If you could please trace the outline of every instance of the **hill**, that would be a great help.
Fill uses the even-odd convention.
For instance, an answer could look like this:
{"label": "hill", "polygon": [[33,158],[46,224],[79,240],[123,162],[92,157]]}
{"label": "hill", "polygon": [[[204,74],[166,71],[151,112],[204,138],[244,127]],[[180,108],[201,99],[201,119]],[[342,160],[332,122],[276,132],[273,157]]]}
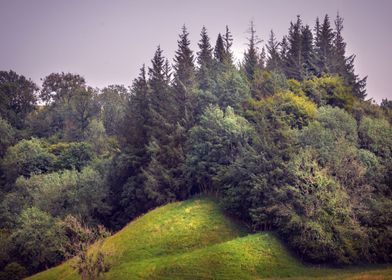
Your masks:
{"label": "hill", "polygon": [[[361,268],[340,269],[318,268],[304,265],[292,256],[282,243],[270,232],[251,234],[243,227],[237,224],[223,214],[218,204],[211,199],[193,199],[188,201],[172,203],[158,208],[133,221],[120,231],[105,240],[102,248],[107,252],[111,267],[110,271],[104,274],[104,279],[256,279],[290,277],[297,279],[309,279],[313,278],[332,279],[392,279],[392,269],[383,267],[365,269]],[[71,268],[71,260],[56,267],[32,276],[28,279],[35,280],[64,279],[64,280],[79,279],[77,272]]]}

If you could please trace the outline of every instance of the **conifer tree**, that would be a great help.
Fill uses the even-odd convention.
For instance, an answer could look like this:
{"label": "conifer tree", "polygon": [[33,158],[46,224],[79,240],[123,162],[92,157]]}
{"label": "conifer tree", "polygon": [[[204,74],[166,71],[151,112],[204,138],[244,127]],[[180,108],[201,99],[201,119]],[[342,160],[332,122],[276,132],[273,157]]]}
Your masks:
{"label": "conifer tree", "polygon": [[203,90],[207,90],[211,85],[211,79],[213,64],[213,49],[210,44],[210,40],[207,33],[207,29],[203,26],[201,33],[201,38],[198,44],[199,48],[197,60],[199,67],[197,74],[198,79],[199,83],[199,88]]}
{"label": "conifer tree", "polygon": [[331,27],[329,16],[325,15],[323,23],[320,25],[317,19],[316,24],[316,29],[315,50],[317,57],[318,62],[317,65],[322,73],[329,73],[331,67],[333,54],[334,48],[333,50],[333,45],[334,33]]}
{"label": "conifer tree", "polygon": [[280,70],[281,64],[281,60],[279,52],[279,48],[280,44],[276,39],[274,32],[271,30],[269,39],[266,46],[267,51],[268,55],[266,65],[267,70],[272,71],[276,71]]}
{"label": "conifer tree", "polygon": [[263,46],[260,53],[258,67],[259,65],[259,69],[264,70],[266,66],[266,56],[267,58],[265,47]]}
{"label": "conifer tree", "polygon": [[214,57],[216,61],[220,63],[224,63],[225,59],[225,47],[223,39],[220,33],[219,33],[217,38],[214,50]]}
{"label": "conifer tree", "polygon": [[225,63],[228,65],[232,65],[233,63],[233,54],[231,50],[232,44],[233,44],[233,40],[232,35],[229,29],[228,25],[226,25],[226,29],[225,34],[223,37],[225,53]]}
{"label": "conifer tree", "polygon": [[126,114],[122,127],[123,138],[130,149],[134,152],[144,151],[145,146],[148,142],[149,135],[148,130],[151,118],[150,113],[150,108],[149,91],[147,82],[145,65],[143,65],[138,78],[134,79],[131,90],[131,97],[127,105]]}
{"label": "conifer tree", "polygon": [[285,73],[288,78],[293,78],[298,80],[302,80],[303,76],[303,70],[302,63],[303,65],[302,52],[302,39],[301,35],[302,23],[300,16],[297,16],[297,21],[294,23],[290,23],[289,33],[287,38],[288,42],[288,47],[287,54],[285,60]]}
{"label": "conifer tree", "polygon": [[343,25],[343,19],[338,13],[334,22],[335,24],[335,34],[333,42],[334,55],[333,55],[331,64],[332,72],[340,75],[344,78],[345,84],[351,87],[353,91],[354,95],[363,100],[366,96],[366,92],[365,88],[366,84],[366,78],[360,79],[358,75],[355,74],[354,68],[354,64],[355,56],[353,55],[346,57],[346,44],[344,40],[342,35]]}
{"label": "conifer tree", "polygon": [[317,75],[318,73],[318,68],[317,70],[315,55],[313,43],[313,35],[308,24],[307,26],[302,27],[301,32],[301,53],[303,65],[302,65],[305,77],[309,77],[311,75]]}
{"label": "conifer tree", "polygon": [[178,48],[174,59],[175,63],[174,68],[175,72],[174,77],[174,85],[175,99],[178,112],[178,116],[177,117],[180,124],[187,129],[193,126],[194,117],[193,114],[195,103],[195,92],[197,84],[196,81],[196,71],[195,69],[193,52],[190,48],[190,42],[188,38],[189,33],[184,25],[178,43]]}
{"label": "conifer tree", "polygon": [[243,67],[246,76],[251,83],[254,80],[255,76],[256,70],[259,64],[259,55],[257,49],[257,44],[261,41],[256,37],[256,32],[253,21],[251,21],[250,26],[248,31],[250,36],[248,39],[248,48],[244,54]]}

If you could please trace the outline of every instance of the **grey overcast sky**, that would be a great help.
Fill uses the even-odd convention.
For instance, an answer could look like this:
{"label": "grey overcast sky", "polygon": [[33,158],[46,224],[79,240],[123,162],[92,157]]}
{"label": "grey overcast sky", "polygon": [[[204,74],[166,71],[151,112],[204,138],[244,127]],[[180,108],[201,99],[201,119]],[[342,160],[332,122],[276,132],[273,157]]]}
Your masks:
{"label": "grey overcast sky", "polygon": [[31,78],[40,86],[40,79],[53,72],[69,72],[82,74],[89,85],[100,88],[110,84],[119,84],[130,85],[144,62],[148,66],[158,44],[162,47],[166,56],[171,60],[176,48],[178,35],[183,24],[188,27],[193,48],[196,52],[201,28],[205,24],[213,44],[219,31],[224,33],[225,25],[229,25],[234,37],[234,52],[239,60],[245,48],[246,34],[250,20],[254,21],[258,35],[265,43],[272,28],[280,39],[287,33],[290,21],[296,20],[296,15],[300,14],[304,22],[313,27],[316,16],[323,17],[327,12],[333,19],[338,11],[344,18],[344,37],[348,45],[347,52],[356,54],[356,70],[362,76],[368,75],[368,96],[380,102],[382,98],[392,98],[392,84],[390,76],[392,57],[392,14],[392,0],[267,0],[228,0],[224,1],[202,0],[167,0],[163,1],[143,0],[138,1],[124,0],[24,0],[0,0],[0,70],[12,70]]}

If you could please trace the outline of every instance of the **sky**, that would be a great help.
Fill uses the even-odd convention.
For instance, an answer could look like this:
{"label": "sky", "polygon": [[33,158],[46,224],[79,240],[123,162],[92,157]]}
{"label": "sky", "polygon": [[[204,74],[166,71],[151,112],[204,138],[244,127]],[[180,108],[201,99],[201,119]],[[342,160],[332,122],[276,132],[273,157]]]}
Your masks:
{"label": "sky", "polygon": [[197,52],[197,42],[200,37],[200,30],[204,24],[214,45],[218,32],[225,32],[225,25],[229,26],[234,38],[233,52],[240,60],[246,47],[246,39],[250,21],[254,21],[258,37],[264,41],[260,46],[267,41],[269,32],[272,28],[280,40],[288,31],[290,21],[295,21],[297,15],[301,15],[303,22],[313,27],[316,17],[323,18],[326,13],[334,19],[338,11],[344,19],[343,35],[347,43],[347,54],[356,54],[356,71],[361,77],[368,76],[367,92],[369,97],[379,102],[384,98],[392,99],[392,82],[389,81],[392,58],[392,31],[392,0],[267,0],[216,0],[155,0],[126,1],[122,0],[0,0],[0,70],[13,70],[30,78],[40,86],[44,77],[54,72],[68,72],[80,74],[86,79],[88,85],[101,88],[111,84],[122,84],[129,86],[137,76],[142,65],[150,66],[150,61],[158,45],[164,50],[164,55],[172,61],[182,25],[186,25],[190,34],[193,50]]}

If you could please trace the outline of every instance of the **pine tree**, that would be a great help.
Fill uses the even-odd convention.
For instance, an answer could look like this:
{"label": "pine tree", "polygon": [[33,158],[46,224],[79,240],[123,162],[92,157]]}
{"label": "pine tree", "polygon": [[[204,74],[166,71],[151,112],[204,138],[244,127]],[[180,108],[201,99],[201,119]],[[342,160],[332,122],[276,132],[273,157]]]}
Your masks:
{"label": "pine tree", "polygon": [[287,59],[289,46],[288,42],[288,38],[287,36],[283,36],[282,41],[280,44],[280,55],[282,63],[282,69],[284,65],[283,65],[284,63]]}
{"label": "pine tree", "polygon": [[333,43],[334,54],[332,58],[331,72],[335,74],[339,74],[344,78],[345,84],[351,87],[353,91],[354,95],[363,100],[366,96],[366,91],[365,87],[367,78],[360,79],[358,75],[355,74],[354,68],[354,64],[355,56],[353,55],[346,57],[346,44],[344,40],[342,35],[343,25],[343,19],[338,13],[334,22],[335,24],[335,34],[334,38]]}
{"label": "pine tree", "polygon": [[313,43],[313,35],[308,25],[305,26],[301,28],[301,53],[303,65],[302,65],[305,77],[309,77],[311,75],[317,75],[318,73],[318,68],[317,70],[315,55]]}
{"label": "pine tree", "polygon": [[334,47],[333,46],[334,33],[331,27],[329,17],[328,15],[325,15],[323,23],[320,27],[319,21],[316,21],[316,29],[315,50],[317,57],[317,61],[318,59],[317,65],[321,72],[322,73],[330,73],[332,63]]}
{"label": "pine tree", "polygon": [[253,21],[251,21],[250,26],[248,31],[250,35],[248,39],[248,48],[244,54],[244,59],[242,65],[246,76],[251,83],[254,80],[257,67],[258,67],[259,61],[259,55],[257,49],[257,44],[260,43],[256,35],[256,32]]}
{"label": "pine tree", "polygon": [[147,166],[143,168],[144,186],[144,190],[150,199],[157,205],[185,197],[188,191],[183,188],[182,178],[183,176],[182,170],[184,159],[183,144],[185,140],[185,131],[183,125],[190,125],[189,119],[185,119],[188,113],[188,118],[193,115],[188,111],[192,104],[189,99],[189,95],[195,86],[195,71],[193,63],[193,55],[189,47],[188,33],[187,33],[185,26],[178,42],[180,48],[176,53],[175,59],[173,88],[171,88],[169,83],[170,77],[170,71],[159,47],[156,52],[152,61],[152,66],[149,70],[150,103],[151,125],[150,129],[151,133],[147,147],[149,162]]}
{"label": "pine tree", "polygon": [[223,37],[225,53],[225,63],[228,65],[232,65],[233,63],[233,54],[231,50],[231,49],[233,42],[232,34],[231,33],[228,26],[226,24],[226,29],[225,34]]}
{"label": "pine tree", "polygon": [[206,28],[203,26],[201,33],[201,38],[198,44],[199,48],[197,60],[199,67],[197,74],[200,89],[205,90],[209,89],[211,86],[211,79],[213,64],[213,49],[210,44],[210,40],[208,36]]}
{"label": "pine tree", "polygon": [[214,50],[214,57],[216,61],[220,63],[224,63],[225,61],[225,51],[226,53],[224,42],[222,37],[220,33],[219,33],[217,38]]}
{"label": "pine tree", "polygon": [[259,65],[259,69],[264,70],[266,66],[266,56],[267,58],[265,47],[263,46],[261,51],[260,53],[258,67]]}
{"label": "pine tree", "polygon": [[288,78],[293,78],[298,80],[302,80],[303,76],[303,72],[302,45],[302,38],[301,36],[302,22],[299,15],[297,19],[296,23],[290,23],[289,33],[287,38],[288,42],[288,46],[287,53],[286,57],[284,61],[284,65],[285,73]]}
{"label": "pine tree", "polygon": [[190,42],[188,38],[189,33],[184,25],[178,43],[178,48],[174,59],[175,63],[174,68],[175,72],[174,77],[174,88],[176,105],[178,112],[178,122],[187,129],[193,126],[194,119],[193,117],[195,102],[195,92],[197,84],[196,81],[196,71],[195,69],[193,52],[190,48]]}
{"label": "pine tree", "polygon": [[149,136],[148,129],[150,122],[151,117],[150,114],[150,109],[149,90],[146,77],[146,73],[145,64],[140,70],[139,77],[134,80],[132,85],[131,92],[131,97],[128,103],[126,113],[122,127],[123,136],[128,146],[134,151],[139,151],[144,150],[145,145],[148,143]]}
{"label": "pine tree", "polygon": [[266,65],[267,70],[272,71],[277,71],[281,70],[281,60],[279,50],[280,43],[277,41],[274,33],[273,30],[271,30],[269,39],[266,46],[268,55]]}

